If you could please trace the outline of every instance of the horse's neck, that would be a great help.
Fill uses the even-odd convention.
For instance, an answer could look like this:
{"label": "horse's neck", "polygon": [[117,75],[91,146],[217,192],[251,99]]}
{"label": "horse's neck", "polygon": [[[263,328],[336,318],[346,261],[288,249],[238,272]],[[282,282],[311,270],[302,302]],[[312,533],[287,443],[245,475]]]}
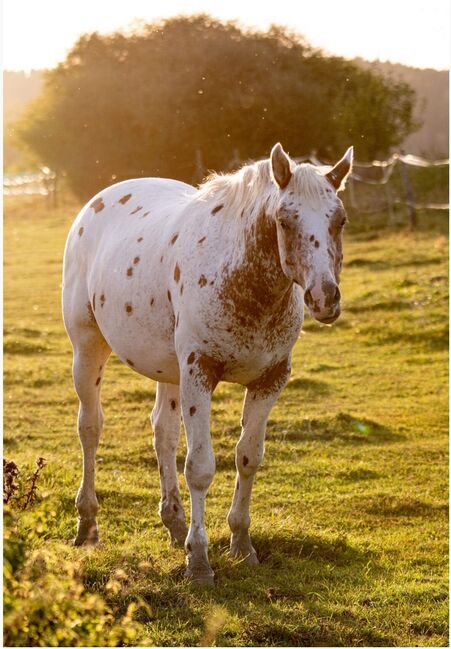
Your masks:
{"label": "horse's neck", "polygon": [[234,255],[235,259],[234,265],[247,278],[249,287],[254,290],[256,295],[260,295],[262,301],[272,302],[287,291],[291,283],[282,271],[278,246],[275,219],[262,208],[258,210],[252,210],[237,219],[237,226],[242,230],[238,233],[237,248]]}

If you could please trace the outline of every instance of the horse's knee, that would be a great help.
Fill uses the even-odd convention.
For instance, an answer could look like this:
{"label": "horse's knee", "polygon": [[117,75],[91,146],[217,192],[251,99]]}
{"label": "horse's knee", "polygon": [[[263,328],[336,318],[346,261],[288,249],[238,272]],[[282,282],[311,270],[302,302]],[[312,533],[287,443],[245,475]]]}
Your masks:
{"label": "horse's knee", "polygon": [[245,442],[241,443],[239,442],[236,449],[236,468],[241,475],[245,477],[250,477],[254,475],[258,469],[262,461],[264,453],[264,448],[262,443],[254,445]]}
{"label": "horse's knee", "polygon": [[197,452],[190,452],[187,456],[185,466],[185,475],[189,488],[201,491],[206,491],[210,485],[213,479],[215,471],[215,461],[213,453],[202,453],[202,449],[197,449]]}

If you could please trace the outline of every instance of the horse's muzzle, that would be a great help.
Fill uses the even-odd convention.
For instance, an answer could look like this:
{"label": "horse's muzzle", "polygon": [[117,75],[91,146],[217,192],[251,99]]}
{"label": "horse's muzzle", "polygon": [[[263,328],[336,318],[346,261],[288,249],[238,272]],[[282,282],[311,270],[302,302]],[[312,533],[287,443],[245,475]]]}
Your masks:
{"label": "horse's muzzle", "polygon": [[341,312],[340,303],[341,295],[337,284],[331,283],[323,284],[321,294],[309,288],[306,289],[304,295],[304,301],[313,317],[320,322],[324,324],[331,324],[337,320]]}

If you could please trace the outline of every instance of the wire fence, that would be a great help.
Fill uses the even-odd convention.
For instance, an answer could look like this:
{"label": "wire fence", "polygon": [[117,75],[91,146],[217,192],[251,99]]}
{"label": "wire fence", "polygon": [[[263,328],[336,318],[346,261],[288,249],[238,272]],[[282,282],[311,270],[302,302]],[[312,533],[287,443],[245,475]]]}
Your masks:
{"label": "wire fence", "polygon": [[[368,162],[355,162],[343,198],[346,207],[359,214],[387,213],[391,223],[395,220],[395,214],[401,206],[405,206],[410,224],[416,226],[417,210],[449,210],[449,159],[430,160],[402,152],[395,153],[387,160]],[[4,196],[40,195],[46,196],[50,204],[57,205],[58,176],[45,166],[38,172],[3,176]],[[192,184],[200,183],[207,173],[199,148],[195,153],[192,167],[193,173]],[[308,155],[292,158],[297,162],[309,162],[318,166],[330,164],[328,160],[320,160],[314,151]],[[247,161],[241,160],[237,148],[225,171],[233,171]],[[133,173],[128,170],[120,179],[134,177]],[[134,176],[139,177],[146,175],[143,169]]]}

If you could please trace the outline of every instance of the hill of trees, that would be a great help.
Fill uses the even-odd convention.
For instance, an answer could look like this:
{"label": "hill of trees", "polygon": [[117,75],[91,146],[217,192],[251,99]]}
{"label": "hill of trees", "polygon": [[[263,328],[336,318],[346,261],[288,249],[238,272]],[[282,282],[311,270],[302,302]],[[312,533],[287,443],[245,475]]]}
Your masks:
{"label": "hill of trees", "polygon": [[[414,93],[405,82],[385,79],[380,73],[337,57],[326,57],[286,29],[273,27],[267,32],[244,32],[233,23],[221,23],[203,15],[190,18],[177,18],[145,26],[130,36],[118,33],[107,36],[95,34],[82,36],[63,64],[46,73],[44,91],[21,118],[18,129],[22,140],[46,165],[66,173],[73,189],[81,195],[87,195],[116,179],[141,175],[171,176],[192,182],[196,172],[196,155],[210,169],[225,169],[236,153],[242,158],[265,156],[274,142],[281,139],[294,155],[314,150],[326,158],[338,156],[351,143],[355,143],[357,158],[364,159],[385,156],[414,130]],[[8,96],[7,77],[4,90]]]}

